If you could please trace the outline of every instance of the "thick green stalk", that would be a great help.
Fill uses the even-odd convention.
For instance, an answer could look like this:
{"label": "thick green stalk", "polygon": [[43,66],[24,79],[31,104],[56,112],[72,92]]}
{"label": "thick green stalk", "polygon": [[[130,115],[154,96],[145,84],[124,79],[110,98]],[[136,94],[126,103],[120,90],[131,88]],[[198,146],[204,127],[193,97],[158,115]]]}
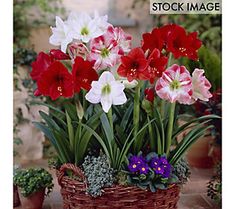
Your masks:
{"label": "thick green stalk", "polygon": [[[165,100],[161,100],[160,103],[160,113],[163,118],[164,118],[164,115],[166,103]],[[168,59],[167,68],[170,67],[172,58],[172,54],[170,51]]]}
{"label": "thick green stalk", "polygon": [[111,106],[107,114],[109,121],[112,133],[113,133],[113,119],[112,112],[112,108]]}
{"label": "thick green stalk", "polygon": [[134,94],[134,99],[133,120],[134,132],[134,136],[135,138],[138,132],[139,126],[139,122],[140,106],[140,85],[139,83],[136,87],[135,96]]}
{"label": "thick green stalk", "polygon": [[167,155],[169,154],[172,138],[173,127],[174,121],[175,105],[176,105],[175,102],[170,104],[169,117],[167,131],[166,146],[166,153]]}

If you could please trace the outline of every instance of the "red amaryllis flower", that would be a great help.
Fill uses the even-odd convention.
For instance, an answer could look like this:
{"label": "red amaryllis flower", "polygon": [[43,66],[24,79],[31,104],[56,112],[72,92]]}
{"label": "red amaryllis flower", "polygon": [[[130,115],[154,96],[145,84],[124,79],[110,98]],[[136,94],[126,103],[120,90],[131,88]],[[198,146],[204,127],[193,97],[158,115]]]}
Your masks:
{"label": "red amaryllis flower", "polygon": [[150,83],[154,83],[155,79],[162,76],[162,73],[165,69],[167,64],[168,58],[164,56],[161,57],[161,54],[159,50],[158,49],[154,49],[152,53],[150,55],[148,59],[148,63],[149,63],[147,70],[148,68],[149,79]]}
{"label": "red amaryllis flower", "polygon": [[161,51],[164,45],[164,42],[161,36],[161,30],[158,28],[154,28],[151,33],[145,33],[141,36],[143,37],[142,44],[142,49],[145,51],[149,50],[151,52],[156,48],[160,50]]}
{"label": "red amaryllis flower", "polygon": [[50,50],[50,53],[49,53],[51,57],[55,59],[56,60],[66,60],[70,59],[69,55],[63,52],[59,49],[54,49]]}
{"label": "red amaryllis flower", "polygon": [[171,51],[176,59],[182,56],[185,56],[193,60],[197,60],[198,59],[197,50],[201,47],[202,43],[198,38],[197,40],[197,32],[189,33],[187,36],[185,29],[177,25],[176,25],[172,31],[170,33],[167,38],[167,51]]}
{"label": "red amaryllis flower", "polygon": [[30,74],[30,76],[31,76],[33,80],[37,81],[40,77],[41,73],[45,71],[53,62],[53,58],[43,52],[40,52],[37,57],[36,61],[35,61],[31,64],[32,68],[32,70]]}
{"label": "red amaryllis flower", "polygon": [[55,61],[49,66],[47,70],[42,73],[39,80],[37,81],[38,89],[40,93],[46,96],[50,96],[52,100],[54,100],[61,96],[68,97],[74,96],[73,95],[73,80],[72,76],[64,65],[58,61]]}
{"label": "red amaryllis flower", "polygon": [[74,81],[74,88],[75,92],[80,92],[81,88],[83,88],[87,90],[90,90],[92,81],[97,80],[98,80],[98,76],[97,72],[93,69],[93,64],[89,61],[86,60],[86,61],[81,57],[76,57],[73,67],[72,72],[73,77]]}
{"label": "red amaryllis flower", "polygon": [[119,67],[117,71],[120,76],[125,77],[126,77],[129,82],[130,82],[136,79],[143,80],[147,80],[148,78],[148,73],[146,69],[147,69],[148,64],[143,51],[141,48],[134,48],[129,52],[127,56],[122,56],[121,59],[121,63],[122,63]]}
{"label": "red amaryllis flower", "polygon": [[146,88],[144,92],[145,93],[145,97],[148,101],[153,102],[154,100],[154,88]]}

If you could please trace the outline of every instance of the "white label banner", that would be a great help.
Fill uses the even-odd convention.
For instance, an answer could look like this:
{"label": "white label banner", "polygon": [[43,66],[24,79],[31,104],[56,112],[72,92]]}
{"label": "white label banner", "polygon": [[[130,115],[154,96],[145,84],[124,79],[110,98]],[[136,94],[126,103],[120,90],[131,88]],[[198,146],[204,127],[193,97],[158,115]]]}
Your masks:
{"label": "white label banner", "polygon": [[221,14],[222,12],[222,4],[221,0],[150,0],[150,14]]}

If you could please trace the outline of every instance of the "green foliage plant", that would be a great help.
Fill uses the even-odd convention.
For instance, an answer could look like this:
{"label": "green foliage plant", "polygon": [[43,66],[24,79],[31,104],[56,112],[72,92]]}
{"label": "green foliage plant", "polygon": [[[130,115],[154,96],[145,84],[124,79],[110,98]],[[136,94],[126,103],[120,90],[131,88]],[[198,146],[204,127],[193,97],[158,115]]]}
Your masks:
{"label": "green foliage plant", "polygon": [[46,195],[47,195],[52,191],[53,187],[54,186],[52,181],[53,181],[52,175],[49,172],[42,168],[30,168],[28,169],[21,169],[16,171],[14,175],[13,181],[15,185],[17,185],[20,189],[21,194],[25,197],[27,197],[38,191],[39,191],[42,189],[46,189]]}

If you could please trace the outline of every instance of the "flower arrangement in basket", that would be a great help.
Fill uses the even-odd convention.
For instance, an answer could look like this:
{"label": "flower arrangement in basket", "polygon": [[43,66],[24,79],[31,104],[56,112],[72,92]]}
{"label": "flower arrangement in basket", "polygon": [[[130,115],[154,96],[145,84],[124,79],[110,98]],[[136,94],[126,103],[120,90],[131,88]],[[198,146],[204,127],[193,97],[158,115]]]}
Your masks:
{"label": "flower arrangement in basket", "polygon": [[[115,27],[107,22],[107,16],[99,16],[96,12],[93,18],[85,13],[79,14],[71,13],[65,22],[56,16],[56,26],[51,28],[53,33],[50,39],[50,43],[61,48],[53,49],[48,53],[40,52],[32,66],[31,78],[36,81],[37,87],[34,94],[38,96],[42,95],[48,97],[48,102],[43,104],[49,107],[49,114],[39,112],[45,121],[41,123],[35,122],[35,126],[41,129],[54,146],[58,156],[56,164],[57,173],[65,208],[71,209],[83,207],[88,208],[153,208],[164,209],[177,208],[177,203],[179,196],[179,185],[187,179],[188,173],[187,164],[182,160],[187,148],[213,126],[205,124],[218,116],[208,115],[197,118],[181,126],[176,125],[178,116],[175,105],[182,104],[190,105],[199,100],[208,101],[212,95],[209,91],[211,86],[209,81],[205,78],[203,69],[195,69],[191,75],[186,67],[176,64],[180,57],[187,57],[194,60],[198,59],[197,52],[202,43],[197,37],[197,32],[188,33],[183,27],[173,24],[154,29],[149,33],[143,34],[141,46],[131,49],[131,35],[127,34],[119,27]],[[177,146],[172,146],[175,138],[189,127],[190,131]]]}

